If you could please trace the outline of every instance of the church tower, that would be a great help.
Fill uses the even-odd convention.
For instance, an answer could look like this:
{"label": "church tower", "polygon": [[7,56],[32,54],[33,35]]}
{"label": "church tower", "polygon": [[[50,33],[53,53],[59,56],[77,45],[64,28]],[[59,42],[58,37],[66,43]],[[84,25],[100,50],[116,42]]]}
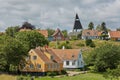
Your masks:
{"label": "church tower", "polygon": [[77,13],[75,19],[73,30],[74,33],[74,31],[77,32],[77,30],[83,29],[79,18]]}

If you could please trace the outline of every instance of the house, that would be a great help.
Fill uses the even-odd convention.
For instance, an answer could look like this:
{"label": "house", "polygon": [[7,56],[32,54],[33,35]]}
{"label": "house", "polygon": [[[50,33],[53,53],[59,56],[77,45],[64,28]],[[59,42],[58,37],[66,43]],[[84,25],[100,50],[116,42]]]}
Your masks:
{"label": "house", "polygon": [[21,64],[20,69],[21,72],[24,73],[28,73],[34,75],[34,74],[41,75],[45,74],[46,72],[53,71],[61,72],[62,69],[63,71],[63,64],[60,58],[54,53],[52,49],[46,48],[36,47],[38,48],[32,49],[30,50],[27,58],[26,59],[26,63],[25,64]]}
{"label": "house", "polygon": [[54,34],[52,36],[54,41],[61,40],[65,40],[64,36],[59,28],[54,32]]}
{"label": "house", "polygon": [[48,31],[46,30],[35,30],[38,32],[42,34],[43,36],[44,34],[44,37],[48,38]]}
{"label": "house", "polygon": [[83,68],[84,67],[84,63],[81,50],[79,49],[53,49],[53,50],[58,57],[63,61],[63,68],[73,69],[76,68]]}
{"label": "house", "polygon": [[120,41],[120,31],[109,31],[108,34],[109,39],[117,41]]}
{"label": "house", "polygon": [[87,39],[98,39],[99,37],[99,32],[96,30],[86,30],[88,29],[82,31],[82,39],[86,40]]}

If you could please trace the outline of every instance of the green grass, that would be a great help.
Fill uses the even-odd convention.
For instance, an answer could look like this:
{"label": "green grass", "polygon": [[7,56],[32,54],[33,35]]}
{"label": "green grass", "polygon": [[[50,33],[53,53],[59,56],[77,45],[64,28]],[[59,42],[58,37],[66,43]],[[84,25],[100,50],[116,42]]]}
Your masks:
{"label": "green grass", "polygon": [[94,73],[87,73],[85,74],[81,74],[76,76],[68,77],[70,76],[61,77],[63,78],[59,78],[53,77],[55,78],[47,77],[43,77],[34,79],[37,80],[111,80],[109,79],[105,79],[102,74]]}

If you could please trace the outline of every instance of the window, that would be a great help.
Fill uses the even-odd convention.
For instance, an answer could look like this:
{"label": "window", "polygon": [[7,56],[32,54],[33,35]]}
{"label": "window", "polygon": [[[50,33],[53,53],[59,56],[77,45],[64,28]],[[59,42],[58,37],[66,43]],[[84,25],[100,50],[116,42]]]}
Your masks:
{"label": "window", "polygon": [[30,68],[33,69],[34,68],[33,64],[30,64]]}
{"label": "window", "polygon": [[37,64],[37,67],[38,69],[42,67],[41,66],[40,64]]}
{"label": "window", "polygon": [[80,53],[79,58],[81,58],[81,54]]}
{"label": "window", "polygon": [[53,58],[55,57],[51,56],[51,60],[55,59]]}
{"label": "window", "polygon": [[74,60],[73,62],[72,60],[72,65],[75,65],[76,64],[76,60]]}
{"label": "window", "polygon": [[69,65],[69,61],[66,61],[66,65]]}
{"label": "window", "polygon": [[33,60],[36,60],[37,58],[37,56],[33,56]]}
{"label": "window", "polygon": [[49,63],[48,65],[48,69],[52,68],[51,67]]}

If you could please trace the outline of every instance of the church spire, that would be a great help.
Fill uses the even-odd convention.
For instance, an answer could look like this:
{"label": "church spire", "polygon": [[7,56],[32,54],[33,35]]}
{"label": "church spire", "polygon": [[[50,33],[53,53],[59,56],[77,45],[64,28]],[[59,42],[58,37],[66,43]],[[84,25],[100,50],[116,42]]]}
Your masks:
{"label": "church spire", "polygon": [[83,29],[79,18],[77,13],[75,19],[73,30],[73,31],[76,30],[76,33],[78,29]]}

